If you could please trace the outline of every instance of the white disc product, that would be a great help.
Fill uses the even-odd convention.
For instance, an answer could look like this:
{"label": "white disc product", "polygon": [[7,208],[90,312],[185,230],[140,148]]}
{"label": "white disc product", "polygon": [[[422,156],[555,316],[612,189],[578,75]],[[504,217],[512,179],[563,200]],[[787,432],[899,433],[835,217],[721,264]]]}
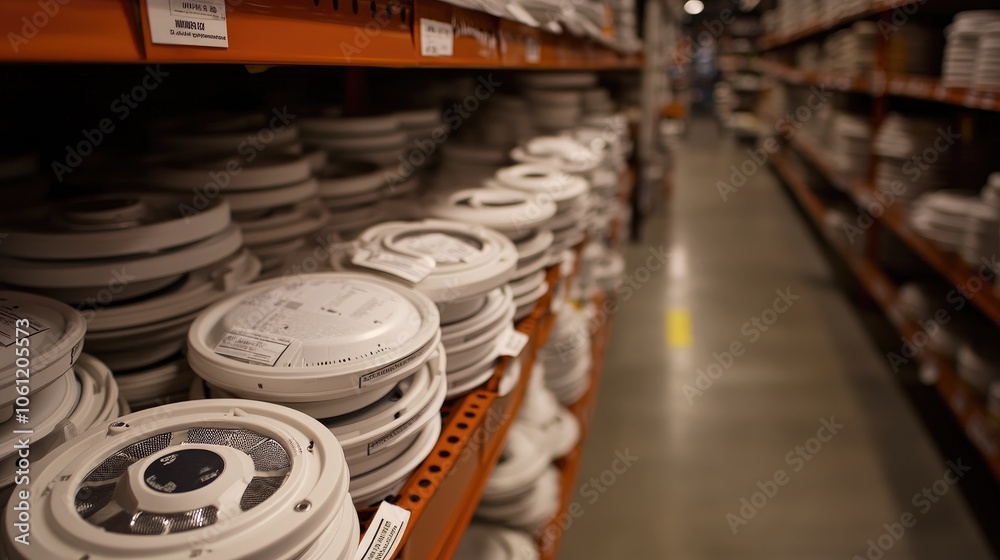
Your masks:
{"label": "white disc product", "polygon": [[38,391],[70,371],[81,354],[86,326],[83,315],[66,305],[44,297],[18,292],[0,291],[0,375],[0,421],[6,421],[13,413],[13,405],[18,397],[23,395],[18,386],[30,386],[30,391]]}
{"label": "white disc product", "polygon": [[440,337],[440,316],[434,303],[421,293],[369,274],[337,272],[309,274],[260,282],[221,301],[204,311],[191,327],[188,338],[190,364],[197,374],[213,385],[240,396],[279,402],[312,402],[354,396],[384,388],[383,394],[400,380],[414,374],[437,348]]}
{"label": "white disc product", "polygon": [[379,468],[350,479],[350,492],[356,507],[360,509],[376,506],[383,500],[397,495],[407,480],[434,449],[442,430],[442,424],[438,418],[427,424],[405,451],[391,462]]}
{"label": "white disc product", "polygon": [[325,420],[325,424],[337,437],[343,448],[353,477],[358,476],[384,464],[377,461],[366,465],[368,458],[390,451],[419,432],[432,421],[440,421],[440,409],[444,402],[447,386],[445,379],[445,357],[443,349],[439,348],[437,355],[431,358],[426,366],[411,377],[399,383],[394,390],[377,402],[351,414]]}
{"label": "white disc product", "polygon": [[[297,559],[339,521],[348,492],[348,470],[337,439],[315,419],[281,406],[247,400],[214,400],[179,403],[134,413],[111,422],[103,422],[50,454],[33,474],[32,481],[47,492],[30,492],[32,546],[14,546],[7,551],[23,559],[86,558],[178,559],[207,556],[223,550],[226,558]],[[20,533],[14,525],[16,502],[6,508],[6,536],[9,543]]]}
{"label": "white disc product", "polygon": [[505,187],[541,196],[555,202],[560,212],[564,211],[578,199],[588,193],[589,185],[585,179],[566,173],[546,164],[529,163],[503,168],[497,171],[496,180]]}
{"label": "white disc product", "polygon": [[31,406],[28,423],[16,423],[13,418],[1,424],[0,443],[0,488],[15,483],[16,460],[18,456],[15,446],[19,438],[25,438],[16,430],[28,430],[30,435],[30,456],[33,462],[39,460],[60,445],[91,428],[94,424],[118,417],[120,412],[118,390],[110,371],[105,365],[93,357],[83,354],[71,370],[52,383],[32,394]]}
{"label": "white disc product", "polygon": [[490,189],[480,188],[469,188],[448,192],[434,192],[425,198],[424,203],[429,214],[433,217],[461,222],[479,224],[496,230],[514,239],[522,238],[536,230],[556,215],[556,206],[553,201],[513,189],[497,188]]}
{"label": "white disc product", "polygon": [[486,294],[507,282],[515,270],[517,259],[517,250],[508,238],[493,230],[480,226],[442,220],[425,220],[416,222],[391,222],[377,225],[363,232],[350,252],[334,257],[334,268],[361,268],[380,272],[398,281],[402,281],[429,297],[440,306],[442,322],[447,323],[472,316],[483,306]]}
{"label": "white disc product", "polygon": [[188,200],[184,197],[143,193],[124,193],[81,197],[57,203],[21,210],[2,219],[10,232],[0,247],[0,255],[36,260],[71,260],[105,258],[156,252],[196,242],[222,232],[229,223],[229,207],[222,201],[211,201],[205,209],[193,214],[184,214],[180,207]]}
{"label": "white disc product", "polygon": [[473,522],[464,533],[453,560],[539,560],[540,556],[536,543],[532,537],[525,533],[495,525],[478,522]]}
{"label": "white disc product", "polygon": [[[308,160],[300,156],[278,153],[261,153],[249,163],[238,158],[220,159],[210,159],[187,163],[181,166],[168,167],[156,169],[149,178],[151,184],[162,189],[187,191],[202,189],[209,191],[207,186],[211,185],[218,189],[225,189],[225,193],[243,191],[272,189],[277,187],[304,183],[311,178],[312,170]],[[218,175],[223,175],[227,184],[219,185]],[[234,166],[240,171],[236,174],[229,169]]]}

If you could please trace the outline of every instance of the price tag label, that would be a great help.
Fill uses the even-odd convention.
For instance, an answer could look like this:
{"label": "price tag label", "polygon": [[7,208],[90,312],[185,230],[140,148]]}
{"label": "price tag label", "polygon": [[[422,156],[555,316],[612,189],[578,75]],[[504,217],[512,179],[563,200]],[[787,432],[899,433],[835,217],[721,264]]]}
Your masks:
{"label": "price tag label", "polygon": [[529,340],[529,336],[521,332],[511,329],[504,337],[498,346],[501,356],[518,357],[522,353]]}
{"label": "price tag label", "polygon": [[419,257],[373,249],[358,249],[351,259],[352,264],[392,274],[412,283],[418,283],[427,277],[434,270],[436,263],[429,257],[423,256]]}
{"label": "price tag label", "polygon": [[425,18],[420,18],[421,56],[432,57],[451,57],[454,53],[454,29],[451,23],[441,22]]}
{"label": "price tag label", "polygon": [[541,60],[541,48],[539,40],[534,37],[527,37],[524,42],[525,56],[525,62],[532,64],[538,64]]}
{"label": "price tag label", "polygon": [[146,0],[151,41],[156,44],[189,45],[222,48],[228,48],[228,31],[225,0]]}

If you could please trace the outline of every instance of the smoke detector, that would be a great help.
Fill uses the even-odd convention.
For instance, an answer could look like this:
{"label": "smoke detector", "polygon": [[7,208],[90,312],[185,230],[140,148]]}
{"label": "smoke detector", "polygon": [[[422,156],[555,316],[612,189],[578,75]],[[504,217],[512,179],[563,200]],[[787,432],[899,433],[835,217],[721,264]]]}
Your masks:
{"label": "smoke detector", "polygon": [[[189,558],[224,551],[227,557],[261,557],[290,560],[299,558],[319,541],[330,545],[329,530],[339,532],[348,510],[348,470],[336,438],[316,420],[285,407],[242,399],[181,402],[132,414],[112,422],[103,422],[50,454],[33,474],[31,481],[46,492],[33,492],[28,500],[32,513],[32,546],[14,546],[9,550],[16,558],[37,559],[97,557],[143,559]],[[5,510],[8,543],[17,535],[15,501]],[[340,546],[356,550],[356,533]],[[328,551],[325,557],[341,557],[340,551]]]}
{"label": "smoke detector", "polygon": [[517,252],[512,242],[500,233],[484,227],[442,220],[425,220],[414,222],[389,222],[374,226],[363,232],[349,252],[334,256],[333,267],[373,270],[397,281],[401,281],[432,299],[440,309],[442,323],[448,323],[471,317],[484,306],[487,293],[509,281],[517,263]]}
{"label": "smoke detector", "polygon": [[[18,292],[0,291],[0,384],[0,421],[6,421],[14,414],[13,405],[18,395],[18,378],[25,379],[24,371],[30,370],[31,391],[39,391],[65,374],[73,367],[81,353],[86,326],[83,315],[66,305],[44,297]],[[18,348],[30,347],[30,357],[18,355]],[[19,376],[18,370],[23,370]]]}
{"label": "smoke detector", "polygon": [[189,331],[189,361],[195,372],[211,384],[242,397],[289,403],[348,398],[375,391],[388,392],[397,381],[415,373],[436,349],[440,339],[439,314],[432,301],[418,292],[366,273],[314,273],[262,282],[213,305],[199,316]]}

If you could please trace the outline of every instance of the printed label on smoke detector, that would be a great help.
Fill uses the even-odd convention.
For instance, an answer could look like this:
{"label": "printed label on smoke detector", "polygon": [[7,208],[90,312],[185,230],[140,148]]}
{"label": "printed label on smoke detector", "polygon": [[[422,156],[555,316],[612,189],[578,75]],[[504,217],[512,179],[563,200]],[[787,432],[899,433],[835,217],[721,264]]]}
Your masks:
{"label": "printed label on smoke detector", "polygon": [[529,340],[529,336],[519,331],[511,330],[504,337],[498,348],[501,356],[518,357],[522,353]]}
{"label": "printed label on smoke detector", "polygon": [[215,348],[214,353],[252,364],[273,367],[281,356],[294,341],[292,338],[254,331],[246,329],[233,329],[226,334]]}
{"label": "printed label on smoke detector", "polygon": [[426,278],[435,268],[435,261],[428,257],[420,257],[369,249],[358,249],[350,261],[355,265],[388,273],[396,276],[415,284]]}

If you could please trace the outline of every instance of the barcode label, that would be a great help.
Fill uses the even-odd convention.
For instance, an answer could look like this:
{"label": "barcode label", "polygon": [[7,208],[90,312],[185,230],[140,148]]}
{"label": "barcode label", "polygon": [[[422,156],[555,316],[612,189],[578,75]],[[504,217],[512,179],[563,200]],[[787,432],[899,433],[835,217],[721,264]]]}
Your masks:
{"label": "barcode label", "polygon": [[448,57],[453,56],[454,46],[454,29],[451,23],[441,22],[424,18],[420,19],[420,31],[421,55],[428,57]]}
{"label": "barcode label", "polygon": [[225,0],[146,0],[151,41],[156,44],[186,45],[225,48],[229,47]]}

